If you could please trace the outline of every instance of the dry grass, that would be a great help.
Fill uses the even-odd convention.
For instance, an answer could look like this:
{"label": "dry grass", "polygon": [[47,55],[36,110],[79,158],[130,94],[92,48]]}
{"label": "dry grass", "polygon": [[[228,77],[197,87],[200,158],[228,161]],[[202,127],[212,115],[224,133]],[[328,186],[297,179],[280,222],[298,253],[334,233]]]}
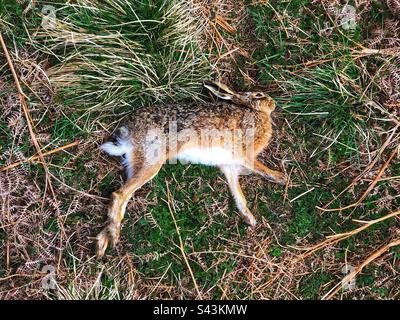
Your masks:
{"label": "dry grass", "polygon": [[[202,80],[206,80],[209,73],[209,64],[205,55],[199,50],[201,33],[204,27],[197,15],[198,8],[190,1],[138,1],[133,3],[127,0],[103,1],[92,1],[80,0],[75,3],[52,2],[56,9],[57,19],[53,27],[29,29],[31,42],[35,48],[60,62],[52,65],[47,71],[53,87],[63,98],[64,104],[78,110],[122,112],[156,102],[174,101],[185,99],[198,100]],[[48,3],[45,1],[38,1],[37,7]]]}

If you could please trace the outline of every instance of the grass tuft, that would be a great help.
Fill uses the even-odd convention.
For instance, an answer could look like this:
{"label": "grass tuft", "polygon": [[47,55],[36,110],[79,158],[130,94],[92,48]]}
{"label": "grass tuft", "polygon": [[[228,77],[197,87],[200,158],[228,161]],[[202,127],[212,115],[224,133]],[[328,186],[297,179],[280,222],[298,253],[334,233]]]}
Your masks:
{"label": "grass tuft", "polygon": [[[156,102],[174,101],[185,99],[198,100],[202,83],[209,75],[210,66],[206,57],[199,48],[199,34],[203,28],[196,16],[196,8],[191,1],[140,0],[90,1],[80,0],[73,3],[67,2],[50,2],[55,9],[55,23],[38,29],[31,29],[31,37],[33,46],[57,60],[48,72],[51,82],[62,98],[63,104],[79,109],[88,110],[113,110],[117,112],[129,110]],[[38,1],[41,5],[48,2]]]}

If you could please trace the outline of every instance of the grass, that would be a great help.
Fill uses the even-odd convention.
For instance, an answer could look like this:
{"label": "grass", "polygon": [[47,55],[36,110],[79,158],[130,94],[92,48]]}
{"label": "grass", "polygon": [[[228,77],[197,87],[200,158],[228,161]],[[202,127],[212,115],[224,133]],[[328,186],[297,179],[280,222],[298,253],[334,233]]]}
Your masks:
{"label": "grass", "polygon": [[50,4],[55,9],[56,23],[48,22],[49,26],[42,29],[37,29],[38,19],[43,19],[38,11],[27,25],[30,30],[34,48],[46,53],[53,62],[51,68],[47,71],[51,78],[51,82],[64,105],[81,110],[111,110],[116,113],[157,102],[199,98],[198,92],[201,87],[201,80],[206,78],[210,67],[205,56],[200,50],[199,36],[202,26],[194,15],[196,8],[185,2],[177,1],[128,1],[124,0],[95,2],[82,0],[72,4],[62,1],[54,2],[38,1],[37,8]]}
{"label": "grass", "polygon": [[[49,150],[79,139],[79,147],[46,157],[57,201],[52,198],[46,186],[42,164],[30,163],[0,174],[1,198],[0,243],[6,250],[0,253],[0,297],[14,299],[19,297],[92,299],[157,298],[194,298],[196,294],[192,279],[179,248],[179,239],[167,202],[173,208],[186,254],[203,297],[218,299],[320,299],[345,276],[342,272],[344,264],[359,265],[375,250],[399,237],[399,218],[393,218],[371,226],[361,233],[326,247],[303,259],[303,251],[333,235],[349,231],[361,226],[352,219],[371,221],[399,208],[398,181],[400,165],[396,156],[382,178],[360,205],[352,209],[324,212],[316,208],[341,208],[358,200],[398,143],[398,113],[390,106],[381,82],[395,79],[396,60],[390,55],[363,53],[363,47],[372,48],[373,29],[395,19],[391,7],[374,1],[356,8],[359,16],[354,30],[343,29],[338,18],[325,1],[281,1],[234,3],[229,1],[208,7],[211,12],[174,1],[136,1],[134,9],[126,0],[108,1],[99,7],[96,2],[50,2],[57,10],[57,26],[53,29],[40,29],[42,0],[31,10],[16,2],[0,0],[0,19],[9,49],[28,96],[36,133],[43,147]],[[255,176],[244,176],[241,181],[250,206],[260,224],[255,231],[249,230],[238,214],[223,178],[217,169],[196,165],[166,165],[156,177],[137,192],[129,205],[119,245],[101,261],[94,260],[94,237],[103,226],[109,195],[123,183],[121,165],[98,151],[98,146],[122,115],[131,109],[157,103],[201,98],[201,83],[211,72],[237,88],[262,87],[277,101],[274,141],[259,158],[264,162],[287,173],[291,182],[285,189]],[[0,70],[0,105],[2,109],[0,124],[1,166],[34,154],[9,71],[4,65]],[[372,262],[356,278],[357,290],[340,292],[335,299],[399,299],[398,247],[394,247]],[[44,265],[57,266],[57,290],[43,290],[37,280]],[[217,14],[235,28],[234,32],[215,23]],[[387,31],[376,47],[391,47]],[[12,190],[8,181],[18,181],[18,190]],[[250,54],[246,56],[238,50],[229,54],[236,46]],[[354,185],[347,192],[341,193],[354,179]],[[168,199],[167,183],[173,199]],[[17,28],[11,28],[11,21],[16,21]]]}

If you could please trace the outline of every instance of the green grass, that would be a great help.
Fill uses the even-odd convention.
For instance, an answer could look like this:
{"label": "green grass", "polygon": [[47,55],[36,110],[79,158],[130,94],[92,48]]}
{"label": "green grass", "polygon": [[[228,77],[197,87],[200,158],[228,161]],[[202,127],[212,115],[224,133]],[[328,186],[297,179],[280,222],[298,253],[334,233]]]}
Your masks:
{"label": "green grass", "polygon": [[[152,190],[148,197],[158,199],[157,205],[148,208],[157,226],[147,217],[140,220],[133,229],[127,222],[123,234],[133,245],[132,250],[140,257],[147,257],[157,253],[155,257],[146,262],[140,263],[140,270],[147,276],[161,273],[168,268],[168,277],[175,278],[184,278],[189,276],[188,271],[178,247],[179,241],[170,211],[166,205],[167,198],[166,181],[169,181],[171,194],[175,202],[179,205],[175,212],[175,216],[179,225],[182,240],[185,244],[185,251],[189,253],[193,251],[201,251],[209,247],[210,239],[214,239],[213,247],[218,248],[224,241],[218,238],[230,238],[233,231],[226,228],[226,224],[234,224],[235,216],[228,217],[216,216],[216,212],[208,210],[208,215],[204,210],[211,205],[221,203],[224,197],[223,193],[213,194],[209,187],[197,184],[198,177],[207,176],[213,187],[221,189],[221,183],[214,185],[219,174],[216,169],[198,166],[193,166],[188,169],[181,165],[168,165],[154,180]],[[197,277],[199,286],[210,287],[218,283],[224,272],[228,272],[233,269],[234,261],[228,261],[217,270],[203,270],[204,266],[210,267],[217,254],[205,254],[202,259],[203,267],[196,263],[192,263],[192,268]],[[183,183],[178,185],[170,183],[171,175],[179,180],[185,178]],[[218,297],[218,291],[213,294]],[[214,221],[210,225],[210,219]]]}
{"label": "green grass", "polygon": [[[76,109],[85,110],[112,110],[114,114],[156,102],[173,101],[185,99],[197,99],[202,83],[208,76],[210,67],[206,57],[199,49],[199,31],[201,27],[190,6],[181,1],[141,0],[132,1],[118,0],[96,2],[78,1],[74,4],[61,1],[50,3],[56,10],[57,23],[54,27],[33,32],[31,36],[34,41],[34,46],[51,57],[55,62],[50,72],[53,84],[58,90],[62,103]],[[37,25],[38,16],[34,17],[32,26]],[[39,0],[39,5],[48,3]]]}

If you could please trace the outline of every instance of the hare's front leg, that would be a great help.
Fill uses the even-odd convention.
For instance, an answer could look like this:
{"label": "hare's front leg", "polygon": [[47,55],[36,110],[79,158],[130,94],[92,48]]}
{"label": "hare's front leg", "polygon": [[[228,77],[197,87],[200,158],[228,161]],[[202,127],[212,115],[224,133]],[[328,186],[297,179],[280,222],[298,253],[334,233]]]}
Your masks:
{"label": "hare's front leg", "polygon": [[269,168],[262,163],[256,159],[251,163],[250,160],[247,166],[246,164],[247,168],[255,172],[276,183],[284,185],[286,184],[287,180],[284,174],[283,173]]}
{"label": "hare's front leg", "polygon": [[[121,223],[125,213],[127,204],[133,193],[156,175],[162,166],[163,161],[160,161],[154,164],[145,166],[140,168],[136,165],[132,166],[134,171],[132,177],[118,190],[113,193],[111,202],[108,211],[108,225],[97,235],[97,247],[96,254],[98,258],[101,258],[104,254],[109,242],[110,242],[112,246],[115,246],[119,238]],[[135,172],[135,168],[139,170]]]}
{"label": "hare's front leg", "polygon": [[237,206],[240,212],[245,220],[250,226],[254,228],[257,222],[255,218],[247,206],[247,202],[241,188],[239,181],[239,175],[241,170],[241,166],[229,165],[224,165],[219,167],[226,177],[230,190],[235,200]]}

